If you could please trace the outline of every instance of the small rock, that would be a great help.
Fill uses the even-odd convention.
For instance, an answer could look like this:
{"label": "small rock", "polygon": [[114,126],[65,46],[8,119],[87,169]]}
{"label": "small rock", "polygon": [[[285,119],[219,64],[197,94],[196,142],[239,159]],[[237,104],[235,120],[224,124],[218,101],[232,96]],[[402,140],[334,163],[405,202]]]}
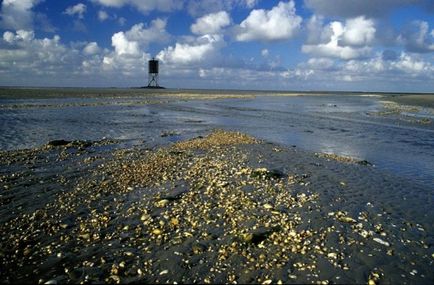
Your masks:
{"label": "small rock", "polygon": [[349,223],[356,223],[356,219],[355,221],[353,218],[346,216],[341,216],[343,217],[339,217],[339,221]]}
{"label": "small rock", "polygon": [[379,238],[373,238],[374,241],[381,244],[386,246],[389,247],[390,245],[389,243]]}
{"label": "small rock", "polygon": [[267,203],[268,204],[264,204],[264,208],[267,209],[271,209],[274,207],[272,205]]}
{"label": "small rock", "polygon": [[63,140],[63,139],[61,140],[53,140],[48,142],[47,145],[50,146],[63,146],[68,144],[72,141]]}
{"label": "small rock", "polygon": [[370,162],[366,160],[363,160],[355,162],[360,165],[368,166],[372,166],[373,164]]}
{"label": "small rock", "polygon": [[167,199],[163,199],[155,203],[155,206],[161,208],[165,207],[169,202],[169,200]]}
{"label": "small rock", "polygon": [[155,235],[161,235],[162,233],[163,232],[159,229],[155,229],[151,232]]}
{"label": "small rock", "polygon": [[169,271],[168,270],[164,270],[160,272],[159,275],[164,275],[169,273]]}

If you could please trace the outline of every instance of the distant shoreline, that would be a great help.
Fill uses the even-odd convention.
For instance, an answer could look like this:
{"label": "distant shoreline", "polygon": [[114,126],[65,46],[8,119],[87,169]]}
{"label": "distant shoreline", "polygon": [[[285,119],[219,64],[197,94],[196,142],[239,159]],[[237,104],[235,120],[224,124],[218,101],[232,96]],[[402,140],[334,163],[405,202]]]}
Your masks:
{"label": "distant shoreline", "polygon": [[172,88],[168,87],[156,88],[150,88],[138,86],[126,87],[78,87],[68,86],[64,87],[60,86],[49,87],[39,86],[0,86],[0,92],[3,90],[45,90],[43,89],[52,90],[118,90],[152,90],[150,91],[162,90],[170,92],[197,92],[216,93],[214,92],[237,93],[253,92],[258,93],[282,93],[291,94],[298,93],[312,95],[310,94],[319,95],[341,95],[345,94],[352,95],[374,94],[383,95],[434,95],[434,92],[404,92],[370,91],[362,91],[340,90],[331,91],[323,90],[266,90],[244,89],[214,89],[192,88]]}
{"label": "distant shoreline", "polygon": [[261,96],[265,95],[276,96],[331,96],[335,95],[360,96],[377,96],[401,104],[425,107],[434,108],[434,93],[376,92],[348,91],[288,91],[266,90],[240,90],[218,89],[183,89],[161,88],[145,88],[139,87],[123,88],[109,87],[105,88],[87,87],[23,87],[13,86],[11,87],[0,87],[0,99],[39,99],[62,98],[91,98],[124,97],[148,95],[188,95],[188,97],[202,95],[221,95],[225,98],[225,95],[249,96]]}

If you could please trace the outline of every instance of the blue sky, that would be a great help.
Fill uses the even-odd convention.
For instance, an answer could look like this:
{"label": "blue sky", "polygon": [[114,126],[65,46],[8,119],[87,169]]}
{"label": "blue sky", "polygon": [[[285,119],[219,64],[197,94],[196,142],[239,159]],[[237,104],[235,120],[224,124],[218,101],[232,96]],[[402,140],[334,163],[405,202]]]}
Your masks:
{"label": "blue sky", "polygon": [[52,86],[121,87],[142,86],[147,84],[147,60],[153,57],[159,58],[161,68],[160,83],[166,87],[179,88],[262,89],[277,90],[324,90],[434,92],[434,0],[301,0],[297,1],[243,0],[85,0],[78,1],[34,0],[2,0],[0,15],[0,85],[13,86]]}

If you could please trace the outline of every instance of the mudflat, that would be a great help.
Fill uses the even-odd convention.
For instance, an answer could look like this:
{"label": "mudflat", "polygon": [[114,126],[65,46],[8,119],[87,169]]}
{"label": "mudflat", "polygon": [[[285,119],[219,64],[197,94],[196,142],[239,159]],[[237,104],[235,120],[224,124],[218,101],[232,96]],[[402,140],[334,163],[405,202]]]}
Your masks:
{"label": "mudflat", "polygon": [[419,94],[410,94],[412,95],[408,95],[390,96],[386,98],[389,100],[400,104],[417,106],[424,107],[434,108],[434,94],[425,94],[427,95]]}
{"label": "mudflat", "polygon": [[124,148],[114,140],[88,141],[52,141],[40,147],[21,150],[2,151],[0,184],[1,278],[3,282],[62,283],[98,282],[119,283],[141,282],[152,283],[318,283],[406,283],[424,284],[433,282],[433,203],[431,193],[416,183],[378,170],[367,162],[341,156],[311,152],[267,142],[239,132],[215,130],[194,138],[162,146],[142,145]]}

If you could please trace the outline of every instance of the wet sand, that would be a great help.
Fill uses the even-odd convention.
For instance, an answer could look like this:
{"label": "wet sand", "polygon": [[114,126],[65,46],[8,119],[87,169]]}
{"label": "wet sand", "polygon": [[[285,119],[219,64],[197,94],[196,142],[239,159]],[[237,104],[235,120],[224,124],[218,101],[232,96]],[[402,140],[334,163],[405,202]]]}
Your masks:
{"label": "wet sand", "polygon": [[0,250],[1,266],[0,277],[3,282],[60,283],[100,282],[117,283],[139,282],[144,283],[311,283],[428,284],[434,282],[433,220],[434,214],[432,194],[417,183],[381,172],[367,162],[334,155],[307,152],[294,147],[285,147],[257,139],[241,133],[217,130],[195,138],[163,146],[153,147],[145,144],[126,148],[116,141],[55,141],[35,149],[2,151],[0,165],[0,228],[2,235]]}

